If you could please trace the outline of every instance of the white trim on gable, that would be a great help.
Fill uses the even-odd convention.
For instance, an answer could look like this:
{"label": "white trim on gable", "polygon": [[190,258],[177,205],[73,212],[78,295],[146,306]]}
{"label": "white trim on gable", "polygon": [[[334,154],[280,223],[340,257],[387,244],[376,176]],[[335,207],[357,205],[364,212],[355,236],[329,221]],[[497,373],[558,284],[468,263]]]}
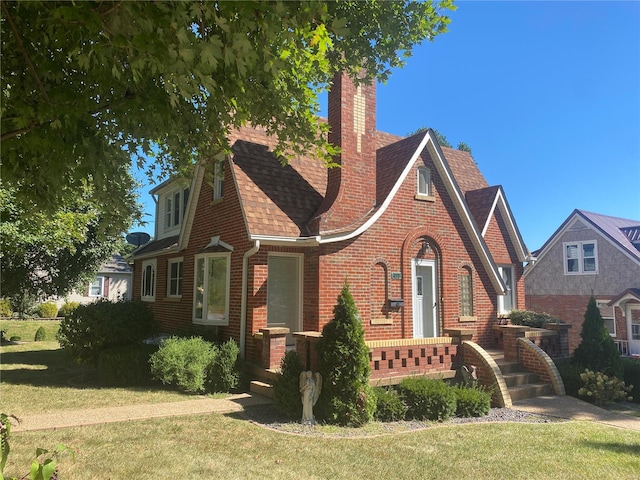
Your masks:
{"label": "white trim on gable", "polygon": [[484,238],[494,215],[496,207],[499,209],[505,222],[516,251],[518,258],[521,262],[530,261],[531,257],[528,253],[515,222],[504,193],[501,186],[499,186],[492,204],[491,208],[481,232],[482,237]]}

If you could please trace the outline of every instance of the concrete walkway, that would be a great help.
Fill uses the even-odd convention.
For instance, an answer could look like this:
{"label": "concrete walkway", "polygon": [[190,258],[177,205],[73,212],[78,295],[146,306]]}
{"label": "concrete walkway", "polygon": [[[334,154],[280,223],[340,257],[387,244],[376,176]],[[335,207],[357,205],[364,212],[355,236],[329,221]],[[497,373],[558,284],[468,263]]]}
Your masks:
{"label": "concrete walkway", "polygon": [[[31,415],[20,418],[20,423],[14,422],[12,426],[12,432],[55,429],[157,418],[214,413],[223,414],[243,411],[247,407],[271,404],[271,399],[260,395],[245,393],[231,396],[225,399],[199,398],[177,402],[132,405],[68,411]],[[513,408],[533,413],[573,420],[586,420],[626,429],[640,431],[640,419],[629,415],[611,412],[569,396],[543,396],[514,402]]]}

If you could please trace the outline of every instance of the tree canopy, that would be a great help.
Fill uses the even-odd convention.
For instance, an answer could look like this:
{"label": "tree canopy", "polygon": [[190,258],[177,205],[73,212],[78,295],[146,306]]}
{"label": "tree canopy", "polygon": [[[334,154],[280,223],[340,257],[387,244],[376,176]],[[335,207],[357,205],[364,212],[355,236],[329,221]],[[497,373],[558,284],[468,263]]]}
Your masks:
{"label": "tree canopy", "polygon": [[121,180],[122,166],[150,155],[163,173],[173,173],[228,149],[227,136],[229,130],[249,122],[278,137],[278,152],[284,161],[302,150],[312,151],[329,162],[333,150],[324,136],[327,126],[318,122],[318,96],[337,71],[347,71],[355,78],[360,71],[367,72],[364,81],[385,79],[410,56],[414,45],[445,32],[449,19],[444,13],[454,9],[453,0],[388,2],[384,1],[219,1],[86,1],[80,2],[50,1],[2,2],[2,69],[1,148],[4,182],[14,187],[17,200],[42,209],[54,210],[64,203],[64,196],[90,182],[92,198],[103,205],[121,208],[122,200],[110,192],[112,182]]}

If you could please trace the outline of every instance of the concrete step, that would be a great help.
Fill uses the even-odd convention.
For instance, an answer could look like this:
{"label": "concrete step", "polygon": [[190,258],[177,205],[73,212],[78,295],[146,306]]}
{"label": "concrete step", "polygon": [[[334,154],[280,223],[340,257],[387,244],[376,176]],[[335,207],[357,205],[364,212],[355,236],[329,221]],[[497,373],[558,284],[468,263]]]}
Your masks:
{"label": "concrete step", "polygon": [[275,370],[265,369],[253,364],[245,364],[245,370],[249,377],[250,378],[266,382],[267,383],[271,383],[275,382],[278,377],[279,379],[279,372]]}
{"label": "concrete step", "polygon": [[500,369],[503,375],[512,373],[523,372],[524,370],[523,366],[518,362],[500,360],[495,362]]}
{"label": "concrete step", "polygon": [[542,383],[532,383],[528,384],[511,387],[508,389],[511,396],[511,401],[516,401],[539,396],[551,395],[554,394],[552,384]]}
{"label": "concrete step", "polygon": [[521,371],[523,372],[518,372],[503,374],[503,377],[508,388],[509,387],[519,386],[523,385],[536,383],[538,379],[537,375],[529,372]]}
{"label": "concrete step", "polygon": [[250,392],[262,395],[268,398],[274,399],[274,390],[272,385],[268,383],[256,380],[250,382]]}

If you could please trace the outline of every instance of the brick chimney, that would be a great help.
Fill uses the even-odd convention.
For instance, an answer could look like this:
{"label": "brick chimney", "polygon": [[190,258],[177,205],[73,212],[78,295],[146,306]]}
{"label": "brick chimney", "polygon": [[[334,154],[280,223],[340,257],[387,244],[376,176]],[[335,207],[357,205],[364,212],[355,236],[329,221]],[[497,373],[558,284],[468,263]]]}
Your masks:
{"label": "brick chimney", "polygon": [[327,192],[314,220],[319,233],[345,228],[356,223],[374,207],[376,200],[376,91],[375,80],[372,85],[361,84],[357,88],[345,73],[335,75],[328,97],[328,120],[330,128],[329,142],[341,148],[341,153],[334,160],[341,167],[328,169]]}

